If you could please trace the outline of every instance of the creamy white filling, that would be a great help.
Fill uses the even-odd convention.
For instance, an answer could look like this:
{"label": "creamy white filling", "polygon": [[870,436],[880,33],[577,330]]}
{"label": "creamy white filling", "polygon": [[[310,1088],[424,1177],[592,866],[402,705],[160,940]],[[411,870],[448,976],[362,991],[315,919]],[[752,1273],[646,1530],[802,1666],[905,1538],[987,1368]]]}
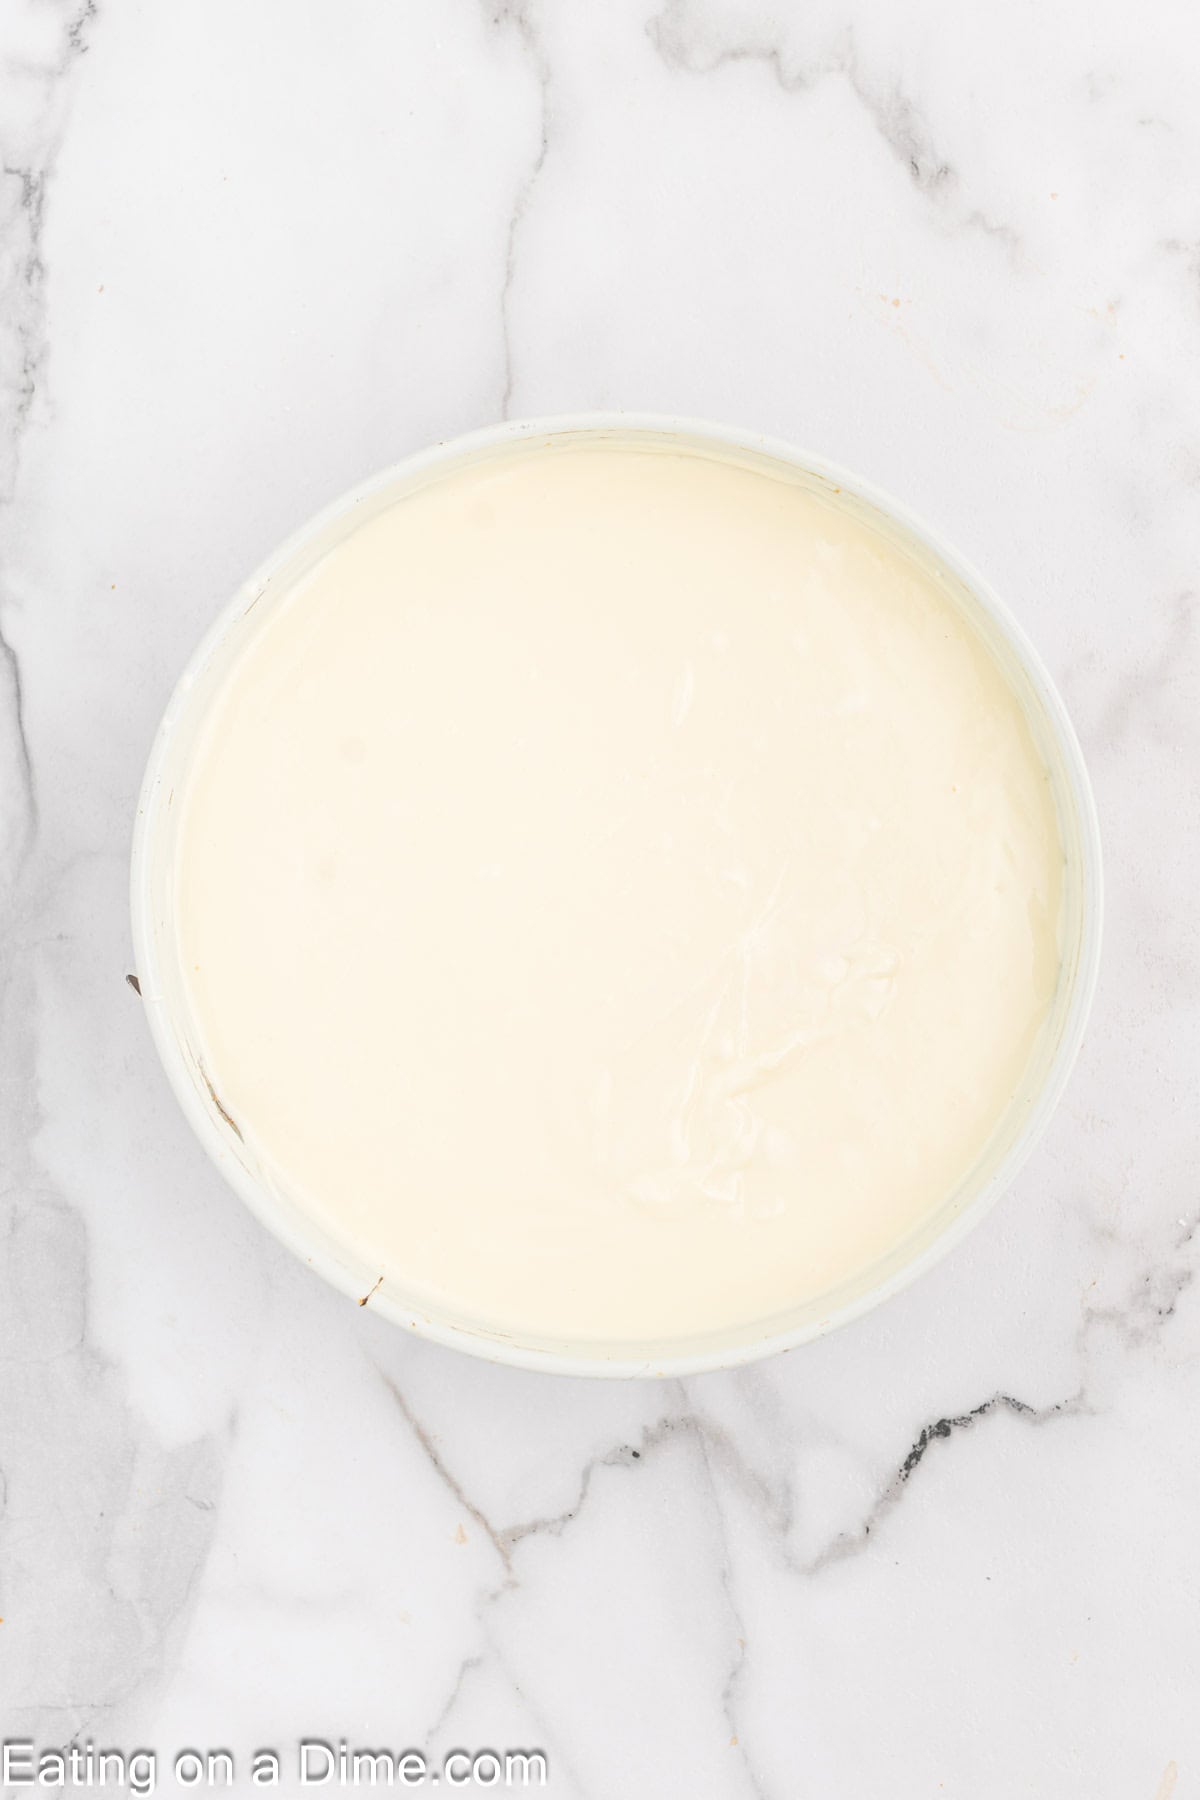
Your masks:
{"label": "creamy white filling", "polygon": [[522,450],[439,478],[352,531],[284,598],[266,603],[210,714],[181,801],[177,926],[195,1026],[219,1101],[280,1185],[418,1303],[531,1336],[632,1341],[714,1329],[773,1314],[832,1289],[895,1246],[955,1190],[1011,1101],[1056,988],[1063,857],[1049,784],[1014,691],[936,574],[838,498],[718,457],[681,450],[582,445]]}

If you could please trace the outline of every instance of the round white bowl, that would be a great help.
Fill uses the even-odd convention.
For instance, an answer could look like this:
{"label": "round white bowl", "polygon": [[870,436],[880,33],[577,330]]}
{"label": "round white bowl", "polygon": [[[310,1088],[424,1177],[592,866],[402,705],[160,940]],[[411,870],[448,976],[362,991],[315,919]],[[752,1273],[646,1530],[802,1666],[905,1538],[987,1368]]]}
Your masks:
{"label": "round white bowl", "polygon": [[[418,1334],[492,1360],[560,1373],[615,1376],[673,1376],[732,1366],[789,1349],[855,1318],[914,1280],[964,1237],[1011,1182],[1049,1122],[1080,1046],[1097,974],[1101,938],[1102,883],[1099,829],[1085,765],[1065,708],[1033,647],[1002,602],[956,552],[900,504],[823,459],[759,435],[709,424],[648,415],[605,414],[509,422],[413,455],[335,502],[281,546],[233,598],[201,642],[175,688],[154,741],[138,805],[132,853],[132,915],[135,964],[153,1038],[176,1096],[203,1146],[254,1214],[285,1244],[342,1292]],[[454,466],[502,455],[522,445],[584,437],[620,442],[635,437],[711,449],[828,491],[925,561],[974,624],[1010,677],[1051,777],[1066,860],[1060,980],[1053,1007],[1020,1088],[972,1170],[952,1195],[886,1256],[836,1289],[781,1316],[683,1341],[635,1344],[552,1342],[489,1331],[468,1320],[418,1309],[353,1249],[322,1229],[261,1170],[204,1078],[175,944],[175,793],[181,790],[198,729],[213,693],[238,652],[247,613],[287,591],[298,575],[363,518]]]}

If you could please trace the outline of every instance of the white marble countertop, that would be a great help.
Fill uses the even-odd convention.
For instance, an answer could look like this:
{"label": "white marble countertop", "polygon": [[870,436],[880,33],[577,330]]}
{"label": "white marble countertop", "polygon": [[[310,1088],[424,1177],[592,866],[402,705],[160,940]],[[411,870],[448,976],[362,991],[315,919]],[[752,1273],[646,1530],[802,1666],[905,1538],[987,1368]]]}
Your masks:
{"label": "white marble countertop", "polygon": [[[1200,740],[1195,586],[1200,497],[1200,31],[1189,4],[951,7],[933,0],[496,0],[4,0],[0,21],[0,850],[3,884],[0,1118],[0,1737],[156,1748],[165,1792],[176,1749],[223,1747],[278,1747],[287,1764],[302,1736],[405,1749],[543,1747],[556,1800],[1162,1800],[1200,1794],[1200,1315],[1196,1274]],[[130,987],[126,884],[133,801],[157,715],[192,644],[240,579],[319,503],[417,446],[499,417],[589,408],[651,409],[739,422],[815,448],[903,496],[987,572],[1040,646],[1074,714],[1093,772],[1107,845],[1109,919],[1098,1009],[1064,1107],[1012,1193],[963,1249],[877,1315],[777,1362],[676,1384],[589,1384],[518,1374],[430,1348],[342,1300],[287,1257],[223,1187],[173,1104]]]}

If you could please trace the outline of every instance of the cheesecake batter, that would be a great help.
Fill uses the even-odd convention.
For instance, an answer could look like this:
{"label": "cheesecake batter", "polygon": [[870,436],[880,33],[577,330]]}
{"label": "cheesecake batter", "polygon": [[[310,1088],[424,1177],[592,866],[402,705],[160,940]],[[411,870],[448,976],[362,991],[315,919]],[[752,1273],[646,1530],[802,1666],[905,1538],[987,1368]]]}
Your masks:
{"label": "cheesecake batter", "polygon": [[1007,679],[936,573],[840,497],[703,450],[594,443],[522,448],[437,477],[349,532],[288,594],[263,602],[207,719],[183,794],[177,865],[178,932],[195,1035],[218,1104],[275,1182],[414,1304],[523,1337],[637,1343],[766,1319],[830,1291],[894,1247],[959,1185],[1012,1100],[1056,989],[1063,857],[1048,776]]}

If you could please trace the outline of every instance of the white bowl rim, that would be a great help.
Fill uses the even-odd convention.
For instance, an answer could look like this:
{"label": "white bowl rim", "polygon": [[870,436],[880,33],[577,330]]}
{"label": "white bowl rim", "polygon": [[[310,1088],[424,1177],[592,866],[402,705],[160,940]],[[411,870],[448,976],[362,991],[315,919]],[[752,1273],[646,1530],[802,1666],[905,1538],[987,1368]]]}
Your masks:
{"label": "white bowl rim", "polygon": [[359,1280],[315,1242],[306,1241],[270,1190],[229,1154],[215,1110],[202,1103],[165,1005],[156,1002],[158,955],[151,923],[150,882],[155,803],[175,727],[199,672],[277,570],[357,505],[390,487],[460,459],[530,439],[621,433],[654,435],[773,459],[856,497],[897,524],[967,588],[1012,650],[1043,708],[1062,760],[1079,829],[1083,902],[1079,945],[1062,1032],[1022,1128],[983,1186],[935,1236],[890,1275],[813,1320],[737,1343],[652,1357],[552,1351],[471,1326],[427,1317],[382,1289],[371,1310],[429,1340],[499,1363],[567,1376],[674,1378],[741,1366],[796,1348],[858,1318],[917,1280],[961,1242],[1006,1191],[1044,1133],[1065,1088],[1082,1043],[1098,977],[1103,921],[1102,851],[1098,816],[1083,754],[1065,706],[1033,643],[996,591],[957,550],[904,503],[854,472],[780,438],[716,422],[648,412],[591,411],[509,420],[437,442],[400,460],[338,496],[278,545],[228,602],[198,643],[173,688],[153,742],[138,799],[131,854],[131,918],[134,958],[151,1035],[176,1099],[213,1163],[260,1223],[333,1286],[362,1303]]}

